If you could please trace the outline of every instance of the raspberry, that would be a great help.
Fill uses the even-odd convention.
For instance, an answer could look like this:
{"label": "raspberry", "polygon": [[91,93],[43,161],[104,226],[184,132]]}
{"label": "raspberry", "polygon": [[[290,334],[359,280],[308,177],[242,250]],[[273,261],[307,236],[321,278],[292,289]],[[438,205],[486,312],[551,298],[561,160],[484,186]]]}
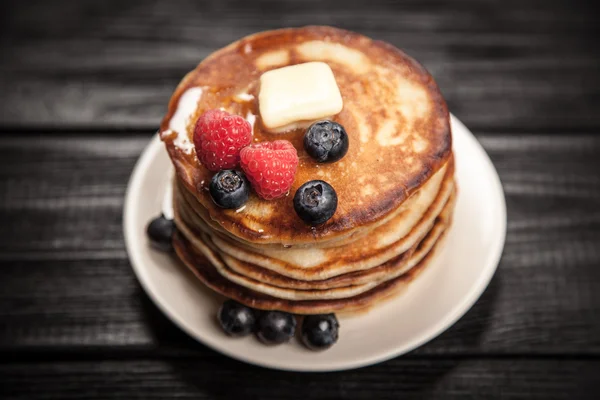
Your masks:
{"label": "raspberry", "polygon": [[197,156],[202,165],[211,171],[217,171],[225,169],[232,169],[238,165],[240,158],[239,154],[241,149],[246,146],[251,142],[252,134],[252,128],[248,121],[237,115],[232,115],[224,111],[215,109],[206,111],[201,115],[196,124],[193,138]]}
{"label": "raspberry", "polygon": [[288,140],[278,140],[277,141],[256,143],[242,149],[240,153],[241,160],[240,161],[241,166],[252,186],[259,196],[267,200],[271,200],[285,195],[290,189],[293,184],[299,160],[296,149]]}

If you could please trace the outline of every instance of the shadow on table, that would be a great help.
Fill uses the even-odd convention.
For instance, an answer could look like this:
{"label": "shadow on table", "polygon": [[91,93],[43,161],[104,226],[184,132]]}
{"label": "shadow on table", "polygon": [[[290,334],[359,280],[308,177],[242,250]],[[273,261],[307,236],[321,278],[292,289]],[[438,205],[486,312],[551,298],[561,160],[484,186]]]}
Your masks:
{"label": "shadow on table", "polygon": [[162,356],[173,372],[193,392],[220,399],[236,398],[243,399],[281,398],[285,394],[293,394],[293,398],[328,399],[351,397],[356,398],[395,398],[399,395],[421,398],[434,391],[443,384],[444,377],[461,363],[462,355],[477,353],[482,334],[486,331],[499,289],[500,283],[497,275],[480,299],[466,315],[447,331],[429,343],[408,354],[377,365],[349,371],[326,373],[302,373],[271,370],[253,366],[226,357],[192,339],[166,318],[154,305],[144,292],[140,289],[145,318],[158,347],[158,354]]}

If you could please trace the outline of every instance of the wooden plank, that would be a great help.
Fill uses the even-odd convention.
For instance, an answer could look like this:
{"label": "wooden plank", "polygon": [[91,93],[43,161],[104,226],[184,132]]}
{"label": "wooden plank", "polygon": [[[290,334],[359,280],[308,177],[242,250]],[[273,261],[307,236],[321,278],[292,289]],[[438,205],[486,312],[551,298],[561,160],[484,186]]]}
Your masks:
{"label": "wooden plank", "polygon": [[341,399],[483,399],[594,399],[600,389],[597,378],[600,367],[600,361],[581,361],[557,359],[528,360],[518,359],[397,359],[377,366],[351,371],[326,374],[280,372],[253,367],[220,357],[209,356],[201,359],[187,360],[98,361],[21,363],[0,365],[0,374],[3,383],[0,387],[0,396],[4,399],[107,399],[112,398],[135,399],[162,399],[166,398],[205,399]]}
{"label": "wooden plank", "polygon": [[12,259],[24,257],[29,258],[68,256],[90,258],[125,258],[122,233],[121,216],[125,191],[134,163],[149,140],[150,136],[132,136],[124,137],[105,135],[74,138],[69,135],[55,136],[44,134],[18,138],[19,134],[8,134],[5,139],[0,139],[0,152],[3,164],[0,168],[1,204],[2,215],[13,221],[0,246],[0,259]]}
{"label": "wooden plank", "polygon": [[[102,2],[83,1],[75,3],[64,1],[63,7],[59,2],[3,2],[5,20],[0,51],[11,56],[0,59],[0,91],[3,95],[0,111],[0,125],[24,127],[141,127],[154,130],[164,113],[171,93],[183,75],[211,52],[247,34],[276,27],[312,24],[328,24],[358,31],[401,47],[423,63],[434,75],[449,103],[451,110],[473,128],[494,129],[558,129],[569,127],[585,130],[600,126],[599,101],[600,79],[596,71],[600,69],[600,60],[593,36],[595,25],[593,15],[583,4],[558,0],[541,2],[533,0],[514,1],[406,2],[334,2],[305,1],[300,4],[290,1],[262,1],[251,6],[241,1],[188,1],[175,5],[156,1]],[[70,12],[54,12],[66,8]]]}
{"label": "wooden plank", "polygon": [[[147,135],[105,135],[101,134],[74,136],[47,133],[35,139],[10,137],[0,139],[0,234],[3,239],[0,243],[0,350],[6,354],[16,351],[46,351],[57,355],[70,348],[83,352],[128,348],[144,354],[155,354],[163,351],[206,352],[206,348],[195,344],[171,324],[150,302],[139,287],[130,268],[124,248],[121,219],[124,193],[134,163],[149,139]],[[599,268],[600,214],[597,207],[600,196],[599,162],[600,136],[566,134],[562,135],[478,135],[495,163],[505,187],[509,217],[507,243],[500,267],[488,290],[470,312],[445,334],[419,350],[416,354],[600,354],[600,282]]]}

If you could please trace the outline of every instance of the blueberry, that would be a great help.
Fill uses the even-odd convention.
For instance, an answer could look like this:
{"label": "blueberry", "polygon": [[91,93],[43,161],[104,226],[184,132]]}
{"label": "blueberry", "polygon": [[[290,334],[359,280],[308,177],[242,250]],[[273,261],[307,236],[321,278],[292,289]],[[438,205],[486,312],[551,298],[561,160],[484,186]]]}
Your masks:
{"label": "blueberry", "polygon": [[254,310],[233,300],[227,300],[221,306],[218,313],[218,320],[225,333],[230,336],[237,337],[246,336],[254,331],[256,323],[256,319]]}
{"label": "blueberry", "polygon": [[334,314],[326,314],[324,315],[310,315],[305,317],[302,326],[302,341],[310,350],[323,350],[329,348],[338,341],[339,322]]}
{"label": "blueberry", "polygon": [[217,206],[228,209],[235,209],[241,207],[248,199],[250,191],[250,185],[244,174],[242,172],[235,170],[222,170],[214,175],[210,183],[209,189],[212,199]]}
{"label": "blueberry", "polygon": [[311,157],[320,162],[334,162],[344,157],[348,150],[349,146],[349,141],[348,136],[343,126],[335,122],[327,120],[314,122],[307,130],[304,137],[304,147],[306,151]]}
{"label": "blueberry", "polygon": [[154,219],[149,223],[146,229],[146,232],[150,240],[151,245],[157,249],[162,251],[169,252],[173,250],[172,242],[172,238],[175,231],[175,225],[173,220],[168,219],[163,215]]}
{"label": "blueberry", "polygon": [[296,325],[296,319],[294,315],[279,311],[270,311],[262,313],[259,319],[258,324],[257,336],[263,343],[271,345],[284,343],[290,340],[295,335]]}
{"label": "blueberry", "polygon": [[336,210],[338,201],[336,192],[332,186],[321,180],[313,180],[304,184],[296,191],[293,202],[295,210],[301,219],[312,225],[317,225],[325,222],[333,216]]}

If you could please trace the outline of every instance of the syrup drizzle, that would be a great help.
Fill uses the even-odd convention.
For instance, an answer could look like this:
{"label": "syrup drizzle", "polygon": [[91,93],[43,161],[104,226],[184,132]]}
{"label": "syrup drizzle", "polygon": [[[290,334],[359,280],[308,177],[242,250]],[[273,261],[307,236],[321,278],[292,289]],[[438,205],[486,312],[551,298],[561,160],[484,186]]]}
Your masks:
{"label": "syrup drizzle", "polygon": [[190,119],[196,111],[197,105],[202,96],[203,88],[199,87],[192,87],[184,92],[180,98],[175,112],[169,122],[169,128],[161,133],[162,138],[170,138],[175,134],[173,141],[174,146],[178,148],[186,154],[190,154],[194,146],[187,132],[187,127]]}

